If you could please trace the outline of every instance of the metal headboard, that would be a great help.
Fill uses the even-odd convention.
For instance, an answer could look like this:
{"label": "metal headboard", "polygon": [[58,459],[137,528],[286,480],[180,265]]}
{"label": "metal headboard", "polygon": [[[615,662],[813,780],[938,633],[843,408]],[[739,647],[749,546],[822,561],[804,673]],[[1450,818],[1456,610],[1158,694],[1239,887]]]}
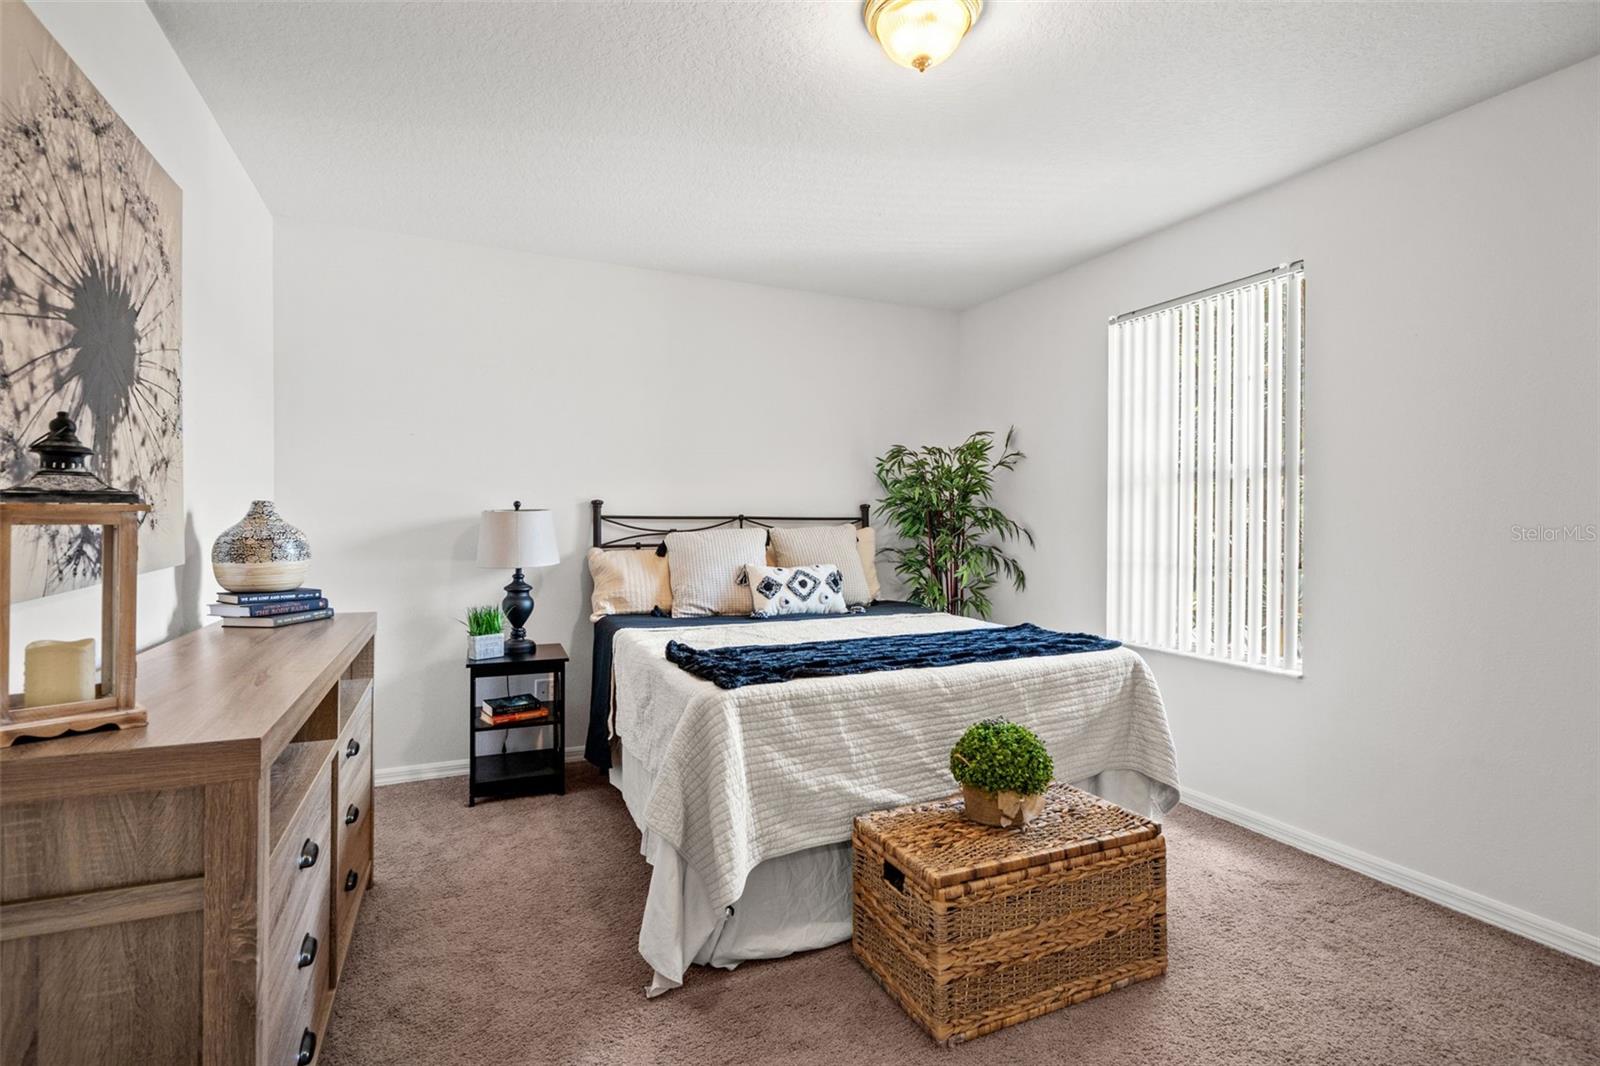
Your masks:
{"label": "metal headboard", "polygon": [[[602,548],[662,548],[667,533],[700,531],[721,528],[743,528],[754,527],[769,529],[780,523],[853,523],[864,529],[870,525],[870,504],[860,504],[858,514],[849,516],[781,516],[737,514],[708,516],[700,515],[634,515],[606,513],[603,509],[603,501],[595,498],[591,502],[592,546]],[[607,526],[626,531],[624,535],[606,539],[605,532]]]}

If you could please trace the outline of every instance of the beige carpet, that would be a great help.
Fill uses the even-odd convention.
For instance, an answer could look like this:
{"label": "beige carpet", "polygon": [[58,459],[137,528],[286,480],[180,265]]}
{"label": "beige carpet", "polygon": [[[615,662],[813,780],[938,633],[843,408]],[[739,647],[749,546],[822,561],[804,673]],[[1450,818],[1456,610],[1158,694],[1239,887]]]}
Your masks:
{"label": "beige carpet", "polygon": [[847,945],[727,971],[693,970],[684,988],[651,1002],[641,994],[649,975],[634,946],[648,874],[620,797],[584,766],[567,795],[492,802],[467,810],[462,778],[385,787],[377,793],[377,883],[363,910],[321,1059],[326,1066],[564,1063],[933,1063],[1220,1064],[1600,1063],[1600,970],[1180,806],[1169,818],[1170,974],[947,1051],[934,1047],[855,962]]}

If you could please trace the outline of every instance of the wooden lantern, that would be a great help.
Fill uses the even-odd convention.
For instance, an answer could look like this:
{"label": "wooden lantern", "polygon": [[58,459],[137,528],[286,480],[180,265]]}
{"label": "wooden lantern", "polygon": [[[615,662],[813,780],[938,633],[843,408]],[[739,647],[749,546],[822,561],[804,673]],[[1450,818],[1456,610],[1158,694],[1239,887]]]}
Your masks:
{"label": "wooden lantern", "polygon": [[[77,439],[73,423],[63,411],[52,420],[49,432],[29,447],[40,457],[40,469],[21,485],[0,491],[0,598],[5,606],[0,618],[0,747],[8,747],[19,737],[51,737],[108,726],[124,728],[146,725],[146,713],[136,700],[136,594],[138,567],[138,528],[141,515],[151,509],[133,493],[112,488],[86,467],[91,450]],[[26,708],[22,695],[10,692],[11,554],[15,527],[31,525],[99,525],[102,529],[102,607],[99,679],[91,699]]]}

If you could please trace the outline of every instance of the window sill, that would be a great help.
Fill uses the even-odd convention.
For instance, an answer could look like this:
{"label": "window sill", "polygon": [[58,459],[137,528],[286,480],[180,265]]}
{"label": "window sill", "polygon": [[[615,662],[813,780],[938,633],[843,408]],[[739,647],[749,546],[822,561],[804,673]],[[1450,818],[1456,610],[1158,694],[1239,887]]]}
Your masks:
{"label": "window sill", "polygon": [[1178,657],[1211,664],[1297,680],[1303,679],[1303,666],[1298,669],[1288,669],[1215,657],[1192,652],[1186,652],[1124,640],[1122,643],[1141,652],[1153,652],[1158,654]]}

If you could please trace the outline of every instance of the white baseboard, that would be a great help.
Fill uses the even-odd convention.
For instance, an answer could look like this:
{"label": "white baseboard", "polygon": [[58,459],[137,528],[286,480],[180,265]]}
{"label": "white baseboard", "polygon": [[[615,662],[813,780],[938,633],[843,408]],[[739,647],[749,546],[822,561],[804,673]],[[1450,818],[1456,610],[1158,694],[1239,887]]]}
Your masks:
{"label": "white baseboard", "polygon": [[[468,760],[464,758],[436,762],[374,769],[374,784],[380,786],[466,775],[468,771]],[[584,755],[580,749],[571,749],[565,752],[565,762],[570,763],[581,761]]]}
{"label": "white baseboard", "polygon": [[1184,788],[1181,801],[1191,807],[1458,912],[1594,964],[1600,964],[1600,937],[1550,920],[1389,861],[1371,855],[1228,802]]}

